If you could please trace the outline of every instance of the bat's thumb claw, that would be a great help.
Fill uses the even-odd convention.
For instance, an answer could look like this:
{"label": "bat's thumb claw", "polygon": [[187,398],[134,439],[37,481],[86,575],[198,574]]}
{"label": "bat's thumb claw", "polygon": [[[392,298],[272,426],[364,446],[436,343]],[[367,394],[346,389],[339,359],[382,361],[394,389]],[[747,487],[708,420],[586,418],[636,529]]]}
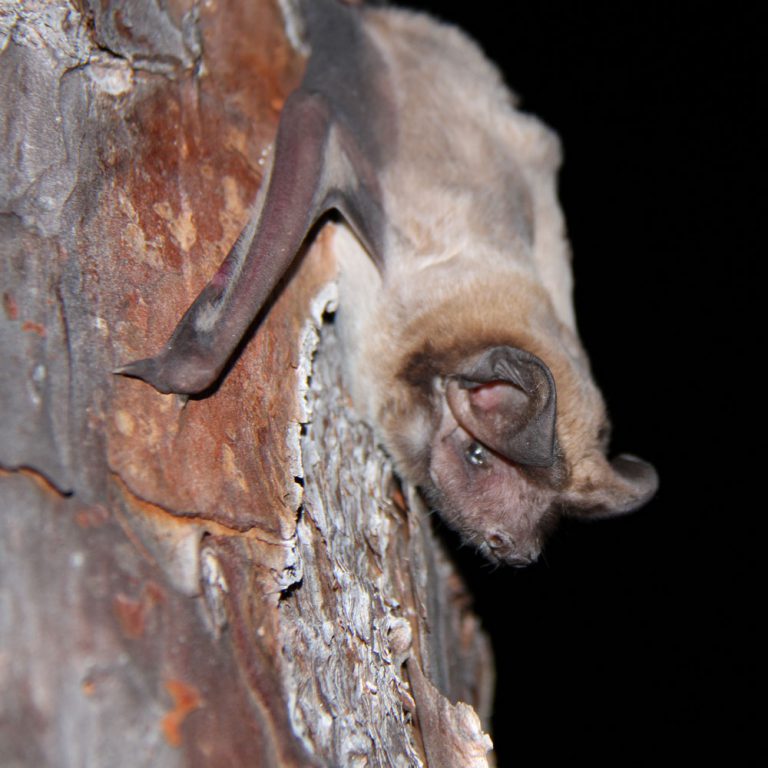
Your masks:
{"label": "bat's thumb claw", "polygon": [[147,358],[128,363],[113,370],[113,374],[139,379],[148,383],[160,391],[164,391],[158,375],[159,373],[159,367],[155,358]]}
{"label": "bat's thumb claw", "polygon": [[187,352],[182,354],[166,349],[157,356],[128,363],[114,370],[114,374],[140,379],[149,384],[160,393],[165,394],[173,393],[186,395],[201,393],[212,385],[219,373],[219,369],[206,364],[206,360]]}

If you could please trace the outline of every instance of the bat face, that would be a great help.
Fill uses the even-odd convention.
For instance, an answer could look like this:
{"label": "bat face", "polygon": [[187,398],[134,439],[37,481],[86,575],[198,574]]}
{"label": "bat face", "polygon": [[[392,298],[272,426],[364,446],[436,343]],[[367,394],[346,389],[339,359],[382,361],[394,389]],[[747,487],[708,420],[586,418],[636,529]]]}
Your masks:
{"label": "bat face", "polygon": [[553,490],[529,477],[524,468],[479,442],[456,422],[447,408],[431,449],[430,483],[426,488],[427,497],[434,508],[439,510],[446,522],[459,532],[464,540],[472,544],[488,559],[522,567],[537,559],[545,536],[555,519],[551,509],[555,494]]}
{"label": "bat face", "polygon": [[576,331],[572,305],[570,255],[554,185],[560,156],[558,139],[536,119],[517,110],[497,71],[466,36],[423,15],[386,8],[353,7],[336,0],[302,1],[311,50],[303,85],[288,98],[282,113],[271,166],[251,220],[216,275],[185,314],[164,349],[155,357],[131,363],[118,372],[144,379],[162,392],[199,393],[216,380],[238,343],[290,265],[315,223],[329,210],[339,211],[346,226],[338,229],[337,247],[341,268],[339,321],[345,346],[347,381],[360,414],[373,426],[403,478],[417,486],[453,527],[491,559],[521,566],[536,560],[546,533],[560,515],[606,516],[634,511],[654,494],[658,481],[652,466],[627,454],[607,460],[608,425],[605,410]]}
{"label": "bat face", "polygon": [[[422,486],[428,499],[454,529],[489,559],[515,566],[525,566],[537,560],[546,537],[562,515],[603,516],[632,511],[646,502],[657,486],[655,472],[645,462],[624,456],[610,464],[604,458],[606,423],[588,435],[582,424],[582,450],[574,463],[574,451],[563,452],[555,434],[555,419],[544,418],[532,406],[529,395],[508,381],[498,380],[461,393],[463,402],[455,406],[456,381],[448,381],[437,428],[428,444],[429,459],[428,478]],[[479,421],[473,418],[472,409],[483,413]],[[510,410],[518,416],[509,420]],[[550,446],[548,456],[541,448]]]}
{"label": "bat face", "polygon": [[497,347],[483,353],[467,367],[468,373],[444,381],[441,413],[431,448],[429,496],[448,522],[490,559],[520,566],[533,562],[538,556],[543,538],[553,517],[551,511],[555,493],[546,481],[556,473],[556,387],[548,368],[534,356],[512,347]]}
{"label": "bat face", "polygon": [[[384,404],[383,432],[403,475],[420,487],[433,508],[439,511],[444,520],[489,559],[520,567],[537,560],[546,538],[561,516],[604,517],[630,512],[646,503],[656,490],[657,476],[651,465],[626,454],[610,462],[605,458],[609,428],[598,389],[571,361],[561,358],[557,367],[563,386],[559,404],[556,378],[542,359],[514,347],[500,346],[472,356],[459,366],[461,374],[431,375],[432,387],[429,395],[405,382],[398,394],[396,382],[392,382],[393,399]],[[398,427],[402,422],[419,425],[409,432]],[[452,370],[457,362],[448,359],[446,370]],[[391,405],[397,398],[402,403],[399,410]],[[397,424],[389,420],[396,413]]]}

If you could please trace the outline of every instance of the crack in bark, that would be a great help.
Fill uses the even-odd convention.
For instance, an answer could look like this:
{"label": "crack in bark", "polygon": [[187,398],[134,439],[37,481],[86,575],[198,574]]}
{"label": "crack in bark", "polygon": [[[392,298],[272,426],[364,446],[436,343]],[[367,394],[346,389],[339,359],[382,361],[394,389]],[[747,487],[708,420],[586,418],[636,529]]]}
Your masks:
{"label": "crack in bark", "polygon": [[178,523],[190,523],[198,526],[207,533],[228,537],[232,536],[241,537],[268,545],[284,548],[291,541],[269,536],[260,531],[257,525],[251,525],[239,527],[226,525],[209,516],[211,514],[197,511],[181,511],[173,509],[158,502],[141,496],[131,489],[119,473],[112,471],[111,475],[116,485],[130,506],[139,511],[150,514],[155,513],[165,516]]}
{"label": "crack in bark", "polygon": [[58,486],[53,479],[37,468],[27,465],[22,465],[11,467],[0,465],[0,478],[8,476],[19,475],[30,479],[39,487],[45,491],[63,499],[66,498],[71,498],[75,495],[73,490],[65,489]]}

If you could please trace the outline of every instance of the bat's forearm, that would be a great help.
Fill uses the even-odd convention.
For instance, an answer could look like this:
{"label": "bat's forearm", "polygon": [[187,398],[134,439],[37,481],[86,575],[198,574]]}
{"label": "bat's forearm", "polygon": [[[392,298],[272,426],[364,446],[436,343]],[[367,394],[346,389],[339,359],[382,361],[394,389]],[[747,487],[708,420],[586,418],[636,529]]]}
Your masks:
{"label": "bat's forearm", "polygon": [[322,160],[330,126],[328,106],[322,98],[297,91],[286,103],[276,142],[274,160],[266,191],[252,219],[216,273],[184,315],[163,350],[155,357],[134,362],[119,369],[118,373],[142,379],[164,393],[194,394],[205,390],[216,381],[227,362],[296,256],[306,235],[322,211],[321,204],[329,194]]}

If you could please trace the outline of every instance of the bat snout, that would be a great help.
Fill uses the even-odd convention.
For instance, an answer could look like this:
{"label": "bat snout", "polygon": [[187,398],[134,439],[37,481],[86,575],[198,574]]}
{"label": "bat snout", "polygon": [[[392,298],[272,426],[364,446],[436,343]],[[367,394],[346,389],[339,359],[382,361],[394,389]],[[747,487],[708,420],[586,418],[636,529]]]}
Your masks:
{"label": "bat snout", "polygon": [[489,534],[481,549],[484,555],[490,559],[514,567],[523,568],[536,562],[540,553],[540,548],[533,543],[518,542],[512,537],[504,532],[496,531]]}

